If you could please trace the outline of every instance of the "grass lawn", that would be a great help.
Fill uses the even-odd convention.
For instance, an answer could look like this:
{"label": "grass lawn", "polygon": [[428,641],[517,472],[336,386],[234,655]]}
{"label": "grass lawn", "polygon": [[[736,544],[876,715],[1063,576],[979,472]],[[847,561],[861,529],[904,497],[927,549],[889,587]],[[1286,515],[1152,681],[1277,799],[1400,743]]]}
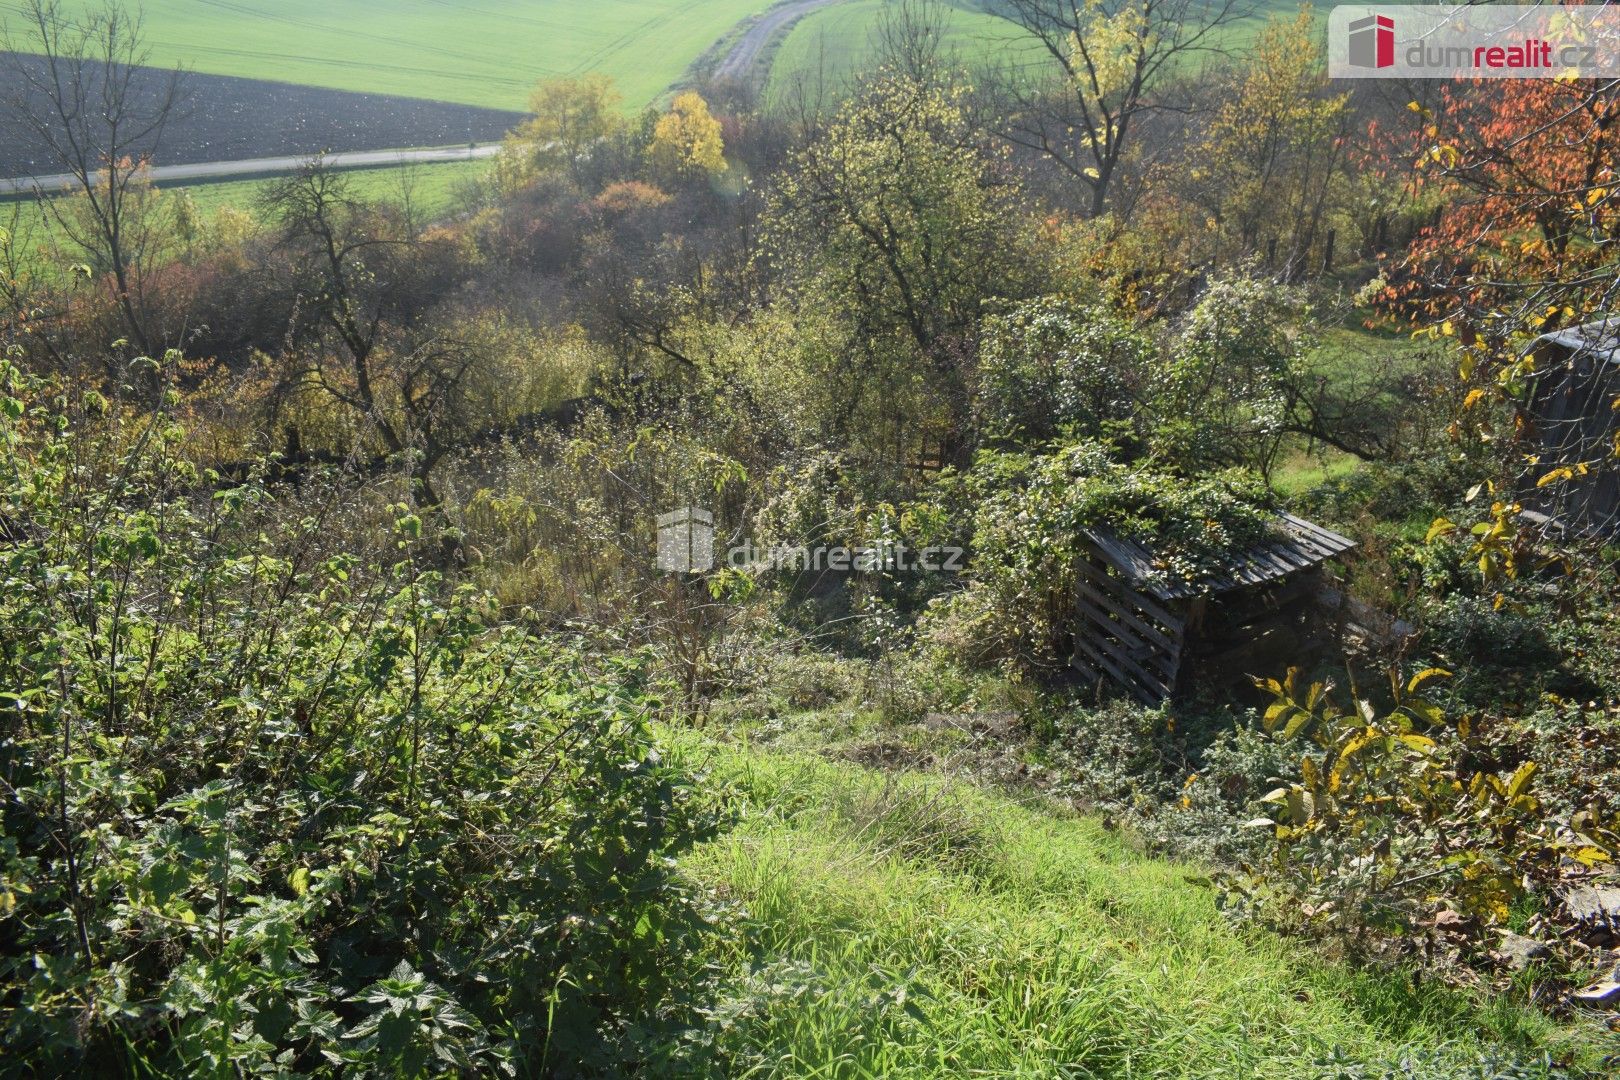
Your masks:
{"label": "grass lawn", "polygon": [[[204,73],[277,80],[347,90],[401,95],[507,109],[525,109],[530,88],[543,77],[600,71],[615,77],[628,105],[637,109],[655,99],[680,77],[689,64],[737,22],[770,6],[772,0],[343,0],[277,0],[263,5],[221,0],[145,0],[146,34],[156,65],[183,65]],[[0,11],[0,25],[14,26],[17,8],[10,4]],[[90,5],[100,0],[69,0],[65,6]]]}
{"label": "grass lawn", "polygon": [[[1387,329],[1368,330],[1353,318],[1351,324],[1328,328],[1314,350],[1304,359],[1308,367],[1348,396],[1357,396],[1357,388],[1386,377],[1392,372],[1414,376],[1435,372],[1451,362],[1448,346],[1425,339],[1414,339],[1404,331]],[[1299,496],[1316,487],[1338,480],[1356,471],[1361,463],[1353,456],[1326,446],[1317,446],[1314,453],[1308,453],[1304,439],[1297,439],[1285,452],[1271,478],[1273,486],[1284,495]]]}
{"label": "grass lawn", "polygon": [[[345,170],[353,193],[374,200],[402,201],[407,185],[418,217],[426,221],[450,211],[460,186],[484,175],[491,163],[486,159]],[[28,265],[46,267],[55,262],[70,264],[80,258],[75,252],[59,251],[61,239],[54,221],[28,195],[0,201],[0,228],[15,233],[13,240]],[[259,191],[269,180],[262,178],[208,182],[190,181],[183,185],[162,188],[167,194],[186,192],[203,218],[211,218],[225,207],[253,211]]]}
{"label": "grass lawn", "polygon": [[1502,1001],[1483,1002],[1397,972],[1361,973],[1319,955],[1314,946],[1230,925],[1196,867],[1141,856],[1091,818],[1034,798],[1023,800],[936,775],[878,772],[802,750],[775,749],[671,734],[681,754],[739,793],[740,823],[683,860],[684,872],[742,906],[749,931],[715,946],[722,985],[711,1028],[742,1074],[759,1077],[1295,1077],[1321,1076],[1312,1063],[1337,1051],[1344,1060],[1384,1066],[1409,1053],[1450,1077],[1489,1048],[1528,1056],[1569,1036],[1550,1021]]}

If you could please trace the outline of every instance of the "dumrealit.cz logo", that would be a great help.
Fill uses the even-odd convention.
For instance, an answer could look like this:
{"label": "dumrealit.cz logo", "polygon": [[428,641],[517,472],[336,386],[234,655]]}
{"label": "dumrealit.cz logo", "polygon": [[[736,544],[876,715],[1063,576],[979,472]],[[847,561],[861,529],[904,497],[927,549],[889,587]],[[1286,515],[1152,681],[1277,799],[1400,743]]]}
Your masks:
{"label": "dumrealit.cz logo", "polygon": [[1372,15],[1349,23],[1348,42],[1348,63],[1361,68],[1384,68],[1394,64],[1395,33],[1393,18],[1381,15]]}
{"label": "dumrealit.cz logo", "polygon": [[656,566],[661,571],[676,573],[701,573],[711,570],[714,565],[714,533],[712,513],[705,509],[688,506],[658,516]]}
{"label": "dumrealit.cz logo", "polygon": [[1395,5],[1373,6],[1357,4],[1336,6],[1328,17],[1329,73],[1332,78],[1606,78],[1620,76],[1620,9],[1613,5],[1468,5],[1446,6]]}
{"label": "dumrealit.cz logo", "polygon": [[[801,573],[961,572],[965,552],[961,547],[942,545],[914,548],[897,541],[877,546],[807,545],[780,544],[760,546],[745,538],[724,551],[723,564],[726,569],[740,571],[782,570]],[[713,512],[699,507],[685,506],[657,516],[656,569],[674,574],[705,574],[718,566]]]}

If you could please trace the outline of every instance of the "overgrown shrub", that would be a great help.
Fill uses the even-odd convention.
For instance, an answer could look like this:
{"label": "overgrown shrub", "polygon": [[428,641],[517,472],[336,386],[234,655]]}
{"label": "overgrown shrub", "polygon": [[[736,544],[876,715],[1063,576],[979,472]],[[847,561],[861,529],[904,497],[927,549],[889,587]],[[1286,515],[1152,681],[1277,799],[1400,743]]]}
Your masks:
{"label": "overgrown shrub", "polygon": [[1193,478],[1119,458],[1106,444],[1084,439],[1041,454],[982,451],[955,498],[974,515],[970,579],[987,594],[975,611],[956,608],[959,616],[976,622],[985,640],[1003,643],[1000,659],[1034,667],[1066,663],[1067,631],[1072,619],[1075,568],[1087,530],[1102,528],[1149,545],[1161,558],[1152,571],[1164,581],[1196,581],[1211,571],[1228,552],[1268,537],[1276,522],[1256,477],[1236,469]]}
{"label": "overgrown shrub", "polygon": [[[1547,904],[1570,867],[1606,865],[1620,847],[1620,820],[1597,798],[1578,809],[1565,802],[1562,814],[1539,797],[1541,764],[1514,745],[1511,722],[1448,712],[1423,694],[1424,686],[1448,673],[1430,668],[1403,682],[1393,676],[1383,703],[1357,693],[1353,711],[1343,711],[1325,684],[1301,685],[1292,671],[1285,682],[1265,681],[1275,699],[1262,718],[1266,729],[1298,751],[1298,780],[1286,780],[1259,799],[1266,812],[1248,824],[1268,830],[1273,842],[1267,859],[1233,884],[1240,905],[1281,901],[1309,921],[1356,939],[1370,929],[1397,937],[1440,933],[1467,936],[1508,926],[1515,912]],[[1281,921],[1296,921],[1290,909]]]}
{"label": "overgrown shrub", "polygon": [[488,600],[416,567],[417,518],[401,510],[396,535],[381,551],[321,555],[322,516],[287,522],[256,484],[218,491],[174,452],[184,433],[161,417],[130,423],[88,398],[70,408],[7,368],[0,420],[0,779],[6,791],[0,854],[0,995],[6,1058],[47,1072],[140,1070],[152,1075],[334,1072],[398,1075],[616,1072],[634,1050],[626,1026],[651,1024],[680,977],[682,945],[702,929],[693,902],[672,882],[669,856],[704,833],[710,816],[652,746],[632,665],[595,670],[569,642],[490,622]]}
{"label": "overgrown shrub", "polygon": [[1128,437],[1136,434],[1133,418],[1138,415],[1142,379],[1154,368],[1153,342],[1129,321],[1101,306],[1084,307],[1053,296],[1018,304],[984,320],[978,361],[977,418],[983,432],[991,438],[1033,445],[1057,437],[1061,431],[1088,437]]}

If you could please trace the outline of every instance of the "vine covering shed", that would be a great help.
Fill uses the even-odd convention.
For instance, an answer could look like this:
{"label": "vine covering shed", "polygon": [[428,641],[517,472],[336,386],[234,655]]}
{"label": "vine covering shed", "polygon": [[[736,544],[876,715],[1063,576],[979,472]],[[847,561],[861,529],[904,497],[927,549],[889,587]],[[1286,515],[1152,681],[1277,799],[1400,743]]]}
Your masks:
{"label": "vine covering shed", "polygon": [[1085,530],[1077,575],[1074,667],[1088,679],[1115,683],[1146,704],[1156,704],[1178,693],[1200,669],[1229,675],[1275,651],[1296,650],[1308,635],[1311,603],[1322,586],[1321,565],[1356,546],[1350,539],[1290,514],[1282,514],[1268,539],[1221,555],[1214,566],[1194,580],[1171,579],[1160,569],[1166,561],[1148,546],[1103,527]]}

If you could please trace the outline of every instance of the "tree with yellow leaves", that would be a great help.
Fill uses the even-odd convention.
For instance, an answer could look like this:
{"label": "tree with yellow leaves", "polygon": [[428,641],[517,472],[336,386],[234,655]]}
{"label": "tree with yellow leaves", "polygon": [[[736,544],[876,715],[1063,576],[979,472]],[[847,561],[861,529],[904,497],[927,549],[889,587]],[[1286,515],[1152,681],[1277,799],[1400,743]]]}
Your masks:
{"label": "tree with yellow leaves", "polygon": [[1216,113],[1180,184],[1214,224],[1213,241],[1227,249],[1218,254],[1238,258],[1262,252],[1288,280],[1301,276],[1313,248],[1320,248],[1343,160],[1344,140],[1350,121],[1346,94],[1328,94],[1322,44],[1318,40],[1310,7],[1304,4],[1293,19],[1273,17],[1255,38],[1252,62],[1244,66],[1233,91]]}
{"label": "tree with yellow leaves", "polygon": [[656,122],[647,152],[648,160],[657,171],[678,177],[701,175],[717,175],[725,171],[724,147],[720,123],[713,116],[706,101],[696,92],[688,91],[677,95],[672,102],[671,109]]}
{"label": "tree with yellow leaves", "polygon": [[1053,83],[1030,86],[1016,79],[1005,88],[1017,105],[1002,134],[1010,141],[1046,155],[1081,184],[1088,216],[1099,217],[1107,208],[1138,123],[1152,112],[1180,107],[1165,96],[1200,53],[1218,50],[1221,29],[1249,13],[1237,0],[1004,0],[996,11],[1027,32],[1054,61],[1062,76]]}
{"label": "tree with yellow leaves", "polygon": [[579,166],[595,144],[623,130],[622,98],[610,77],[595,73],[575,78],[566,77],[541,80],[529,99],[532,116],[509,135],[497,165],[497,182],[505,190],[517,189],[538,173],[550,172],[565,168],[577,178]]}

